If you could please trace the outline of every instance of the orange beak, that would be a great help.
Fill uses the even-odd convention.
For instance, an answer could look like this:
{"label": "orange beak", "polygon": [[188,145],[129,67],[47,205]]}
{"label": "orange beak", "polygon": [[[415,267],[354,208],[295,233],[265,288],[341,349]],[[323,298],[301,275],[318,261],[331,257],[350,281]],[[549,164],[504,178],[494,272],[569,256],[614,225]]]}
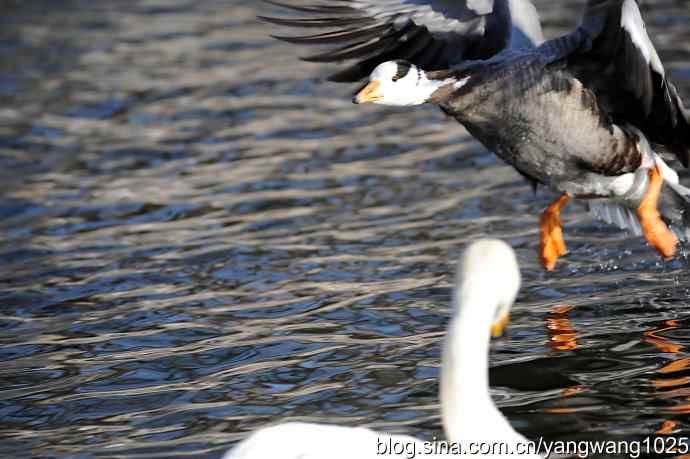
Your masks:
{"label": "orange beak", "polygon": [[491,333],[492,337],[497,338],[501,336],[510,320],[509,314],[504,314],[497,320],[491,325]]}
{"label": "orange beak", "polygon": [[371,103],[379,101],[383,99],[383,97],[379,91],[380,85],[380,81],[374,80],[367,84],[364,88],[355,95],[353,99],[353,103],[358,104],[367,103]]}

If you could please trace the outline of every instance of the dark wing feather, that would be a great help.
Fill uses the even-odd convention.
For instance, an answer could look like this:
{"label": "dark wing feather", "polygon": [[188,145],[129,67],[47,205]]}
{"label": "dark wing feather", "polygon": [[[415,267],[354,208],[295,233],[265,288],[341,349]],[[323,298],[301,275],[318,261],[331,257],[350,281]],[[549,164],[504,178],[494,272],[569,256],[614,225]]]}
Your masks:
{"label": "dark wing feather", "polygon": [[366,28],[354,28],[306,36],[299,37],[271,35],[272,37],[289,43],[306,45],[313,44],[325,45],[330,44],[347,44],[358,43],[375,38],[380,36],[389,30],[389,26],[384,24]]}
{"label": "dark wing feather", "polygon": [[330,77],[334,81],[358,81],[368,76],[378,64],[388,60],[405,59],[428,70],[436,70],[448,68],[466,59],[477,59],[488,58],[506,47],[511,38],[511,17],[508,4],[528,5],[521,13],[539,29],[533,35],[542,36],[534,8],[528,0],[317,0],[315,4],[289,3],[271,0],[263,0],[268,3],[318,17],[294,18],[260,17],[264,20],[274,24],[299,28],[324,28],[330,31],[300,36],[274,36],[291,43],[325,45],[332,48],[327,52],[305,57],[304,60],[316,62],[339,62],[347,60],[356,60],[350,66]]}
{"label": "dark wing feather", "polygon": [[368,76],[377,65],[385,61],[401,59],[410,61],[418,65],[423,68],[433,68],[433,64],[443,60],[442,56],[445,51],[445,44],[435,40],[427,33],[425,29],[413,24],[409,24],[410,32],[410,37],[417,37],[387,52],[383,52],[367,59],[362,60],[330,76],[329,79],[335,82],[351,82],[358,81]]}
{"label": "dark wing feather", "polygon": [[675,87],[668,79],[660,59],[646,31],[636,0],[589,0],[583,22],[578,33],[586,35],[589,45],[569,56],[567,66],[585,86],[594,92],[601,108],[617,123],[634,125],[646,135],[651,142],[663,146],[674,153],[687,168],[690,161],[690,118]]}

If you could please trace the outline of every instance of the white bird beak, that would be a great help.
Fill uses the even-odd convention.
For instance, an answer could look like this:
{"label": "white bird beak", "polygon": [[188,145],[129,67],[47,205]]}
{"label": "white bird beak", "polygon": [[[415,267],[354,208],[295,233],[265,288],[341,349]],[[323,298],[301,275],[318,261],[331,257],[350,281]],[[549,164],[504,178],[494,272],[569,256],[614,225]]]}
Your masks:
{"label": "white bird beak", "polygon": [[496,321],[492,323],[491,328],[491,333],[492,337],[497,338],[503,335],[505,329],[510,321],[510,315],[506,312],[501,315]]}

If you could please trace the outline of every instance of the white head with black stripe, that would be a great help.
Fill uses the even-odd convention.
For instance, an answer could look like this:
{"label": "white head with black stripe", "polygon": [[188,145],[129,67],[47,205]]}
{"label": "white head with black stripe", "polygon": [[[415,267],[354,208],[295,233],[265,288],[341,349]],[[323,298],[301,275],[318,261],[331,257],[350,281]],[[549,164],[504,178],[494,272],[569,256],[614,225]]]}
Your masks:
{"label": "white head with black stripe", "polygon": [[360,90],[356,94],[353,99],[353,104],[372,103],[393,106],[409,106],[423,104],[429,101],[433,93],[445,85],[454,84],[458,87],[458,82],[455,78],[436,79],[430,78],[426,72],[408,61],[398,60],[384,62],[376,67],[371,74],[368,83]]}

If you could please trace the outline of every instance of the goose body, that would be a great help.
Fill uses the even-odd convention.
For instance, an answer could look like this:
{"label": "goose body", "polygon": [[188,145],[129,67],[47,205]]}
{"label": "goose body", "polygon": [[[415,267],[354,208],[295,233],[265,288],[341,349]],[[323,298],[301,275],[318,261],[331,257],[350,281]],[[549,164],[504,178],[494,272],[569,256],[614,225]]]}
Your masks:
{"label": "goose body", "polygon": [[[496,240],[480,240],[470,245],[465,252],[459,266],[454,292],[453,316],[448,327],[442,353],[440,391],[442,424],[448,441],[463,448],[490,448],[478,457],[488,458],[515,457],[507,452],[533,453],[520,456],[533,459],[541,457],[534,451],[535,445],[516,432],[494,404],[489,393],[488,378],[489,343],[492,335],[500,334],[519,289],[520,276],[514,252],[506,243]],[[408,436],[379,433],[367,428],[292,422],[264,428],[252,434],[225,455],[223,459],[326,459],[372,459],[384,457],[416,457],[435,458],[448,457],[448,453],[433,449],[441,446]]]}
{"label": "goose body", "polygon": [[435,104],[466,127],[474,137],[512,166],[535,186],[542,185],[560,193],[561,197],[545,210],[540,219],[541,257],[545,268],[554,269],[557,258],[566,252],[559,216],[561,207],[571,198],[586,199],[596,215],[641,235],[666,258],[674,257],[679,237],[686,240],[690,234],[690,190],[680,185],[676,174],[656,151],[673,154],[686,168],[690,162],[690,112],[684,106],[673,83],[668,79],[660,59],[647,33],[636,0],[589,0],[580,27],[568,35],[531,47],[505,47],[494,54],[477,59],[466,59],[442,69],[430,69],[402,60],[382,62],[373,70],[368,83],[354,98],[355,103],[370,102],[389,105]]}
{"label": "goose body", "polygon": [[594,94],[566,69],[550,69],[551,63],[538,48],[534,53],[526,54],[492,63],[480,64],[448,80],[466,80],[465,84],[447,94],[440,93],[432,97],[445,112],[453,116],[465,126],[472,135],[531,181],[577,198],[601,198],[617,196],[619,189],[627,191],[628,186],[620,177],[638,170],[642,164],[645,151],[639,146],[638,131],[632,126],[615,124],[597,103]]}

